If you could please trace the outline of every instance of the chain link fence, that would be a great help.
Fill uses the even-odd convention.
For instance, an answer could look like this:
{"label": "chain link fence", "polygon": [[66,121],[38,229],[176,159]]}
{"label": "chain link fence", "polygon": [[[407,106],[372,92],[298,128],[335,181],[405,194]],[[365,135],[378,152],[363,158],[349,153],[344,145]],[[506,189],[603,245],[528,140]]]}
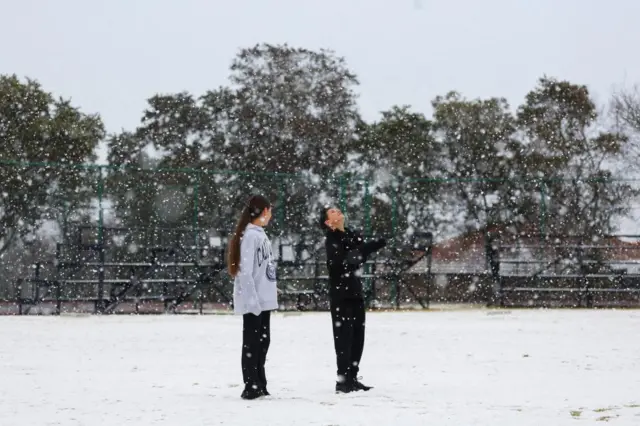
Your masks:
{"label": "chain link fence", "polygon": [[[545,179],[527,179],[517,180],[449,178],[415,178],[393,177],[382,180],[348,174],[322,177],[304,173],[295,174],[179,168],[147,169],[136,167],[9,162],[0,163],[0,180],[4,183],[0,200],[2,275],[0,282],[0,298],[11,299],[18,279],[29,275],[36,262],[52,261],[56,244],[99,243],[116,239],[127,248],[176,244],[187,247],[216,246],[223,248],[248,195],[259,192],[273,201],[274,213],[269,230],[287,288],[299,295],[303,290],[318,291],[325,273],[322,235],[317,225],[320,207],[329,204],[340,207],[345,213],[350,226],[360,229],[366,237],[384,236],[391,242],[387,257],[400,252],[414,232],[430,231],[440,242],[472,229],[481,229],[492,225],[509,223],[522,232],[546,234],[599,232],[597,228],[610,223],[614,217],[633,225],[639,186],[636,181]],[[364,272],[365,285],[372,297],[386,304],[396,300],[403,284],[399,279],[376,280],[370,277],[380,271],[380,265],[366,265]],[[126,260],[126,250],[117,255],[120,262]],[[169,229],[184,230],[172,234]]]}

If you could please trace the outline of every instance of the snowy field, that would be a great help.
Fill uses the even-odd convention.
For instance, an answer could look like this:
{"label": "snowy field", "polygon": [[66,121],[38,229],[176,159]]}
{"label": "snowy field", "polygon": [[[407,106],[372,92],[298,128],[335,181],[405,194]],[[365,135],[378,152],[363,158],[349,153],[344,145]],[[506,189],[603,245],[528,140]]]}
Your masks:
{"label": "snowy field", "polygon": [[335,372],[329,314],[277,315],[272,320],[272,348],[266,366],[272,398],[247,402],[240,399],[240,318],[227,315],[193,316],[0,317],[0,422],[1,426],[26,425],[100,426],[147,425],[265,425],[375,425],[544,426],[594,424],[640,425],[640,311],[513,311],[469,310],[465,311],[370,313],[361,380],[376,387],[371,392],[342,395],[333,394]]}

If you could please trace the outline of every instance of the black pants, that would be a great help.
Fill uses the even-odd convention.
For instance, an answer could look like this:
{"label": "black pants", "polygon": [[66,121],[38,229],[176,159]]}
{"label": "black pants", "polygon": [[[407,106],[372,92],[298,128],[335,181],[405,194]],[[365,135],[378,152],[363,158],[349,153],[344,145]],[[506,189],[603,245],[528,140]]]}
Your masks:
{"label": "black pants", "polygon": [[356,379],[359,371],[359,366],[363,351],[365,336],[365,309],[364,300],[354,299],[331,301],[331,313],[333,324],[333,329],[334,341],[337,363],[337,372],[339,381]]}
{"label": "black pants", "polygon": [[270,345],[270,311],[264,311],[260,315],[256,316],[251,313],[243,315],[243,329],[242,364],[243,379],[246,389],[261,389],[266,388],[267,382],[265,371],[266,356]]}

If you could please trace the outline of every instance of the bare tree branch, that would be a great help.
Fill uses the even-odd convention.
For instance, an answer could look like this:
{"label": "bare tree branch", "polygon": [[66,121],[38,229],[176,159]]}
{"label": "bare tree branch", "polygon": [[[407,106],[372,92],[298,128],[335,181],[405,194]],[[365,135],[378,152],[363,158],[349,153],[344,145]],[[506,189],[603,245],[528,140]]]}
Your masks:
{"label": "bare tree branch", "polygon": [[615,92],[612,98],[612,112],[619,125],[629,128],[637,132],[640,132],[640,87],[636,86],[629,90],[622,90]]}

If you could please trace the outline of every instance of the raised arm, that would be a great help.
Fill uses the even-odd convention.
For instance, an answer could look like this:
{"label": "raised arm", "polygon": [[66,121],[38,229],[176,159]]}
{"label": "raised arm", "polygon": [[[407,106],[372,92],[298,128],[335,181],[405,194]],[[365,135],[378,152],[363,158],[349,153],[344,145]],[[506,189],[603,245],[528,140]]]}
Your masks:
{"label": "raised arm", "polygon": [[[382,238],[368,242],[364,242],[354,249],[347,253],[347,262],[351,264],[358,265],[358,268],[367,261],[370,255],[376,252],[386,246],[386,240]],[[365,241],[361,234],[356,232],[354,236],[361,241]]]}
{"label": "raised arm", "polygon": [[370,255],[384,247],[386,243],[385,239],[381,239],[362,244],[358,247],[346,252],[340,242],[327,240],[326,244],[328,267],[331,274],[337,276],[357,270],[365,263]]}
{"label": "raised arm", "polygon": [[362,244],[358,249],[362,256],[366,260],[373,253],[378,251],[386,246],[386,240],[381,238],[376,240],[365,243]]}

